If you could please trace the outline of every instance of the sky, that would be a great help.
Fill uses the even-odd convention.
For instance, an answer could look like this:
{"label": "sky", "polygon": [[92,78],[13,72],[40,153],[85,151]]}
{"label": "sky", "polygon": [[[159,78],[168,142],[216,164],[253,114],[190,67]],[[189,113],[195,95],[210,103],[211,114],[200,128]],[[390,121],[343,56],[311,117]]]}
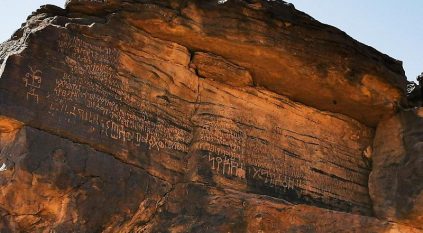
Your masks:
{"label": "sky", "polygon": [[47,4],[52,4],[63,8],[66,0],[0,0],[0,43],[10,38],[10,37],[16,30],[20,28],[21,24],[25,22],[27,17],[34,11],[39,8],[39,6]]}
{"label": "sky", "polygon": [[344,31],[356,40],[373,47],[380,51],[396,59],[403,61],[403,66],[407,76],[408,80],[414,80],[423,70],[423,0],[315,0],[287,0],[297,8],[323,23],[332,25]]}
{"label": "sky", "polygon": [[[423,0],[313,0],[287,0],[297,8],[323,23],[332,25],[344,31],[355,39],[397,59],[403,61],[403,65],[409,80],[414,80],[423,70]],[[0,41],[5,41],[12,35],[15,30],[19,28],[29,14],[41,5],[48,4],[52,4],[63,7],[65,0],[0,0]]]}

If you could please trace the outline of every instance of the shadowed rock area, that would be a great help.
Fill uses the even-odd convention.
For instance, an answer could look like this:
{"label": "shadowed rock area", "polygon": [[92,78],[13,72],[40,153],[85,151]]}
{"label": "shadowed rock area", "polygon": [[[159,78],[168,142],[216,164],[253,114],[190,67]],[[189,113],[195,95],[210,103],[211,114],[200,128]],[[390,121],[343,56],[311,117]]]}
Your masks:
{"label": "shadowed rock area", "polygon": [[400,62],[356,41],[338,29],[322,24],[283,1],[261,1],[231,0],[221,5],[218,1],[164,0],[157,1],[69,0],[65,9],[49,5],[37,9],[10,39],[0,45],[0,232],[423,232],[423,184],[421,147],[423,114],[421,109],[398,110],[398,106],[407,105],[405,91],[407,82]]}

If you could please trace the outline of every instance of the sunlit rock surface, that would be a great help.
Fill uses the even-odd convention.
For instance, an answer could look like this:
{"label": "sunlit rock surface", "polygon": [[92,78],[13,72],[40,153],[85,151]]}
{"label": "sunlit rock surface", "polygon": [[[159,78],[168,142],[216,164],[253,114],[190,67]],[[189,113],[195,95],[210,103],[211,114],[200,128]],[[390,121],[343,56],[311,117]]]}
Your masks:
{"label": "sunlit rock surface", "polygon": [[375,149],[373,159],[373,170],[371,173],[369,181],[370,194],[373,200],[375,215],[388,219],[421,228],[423,225],[423,133],[423,108],[419,108],[402,112],[397,115],[385,120],[381,122],[377,129],[374,144]]}
{"label": "sunlit rock surface", "polygon": [[[395,116],[399,104],[405,101],[405,79],[401,63],[354,40],[338,29],[320,23],[282,2],[231,0],[224,4],[213,1],[72,1],[68,2],[65,10],[52,6],[43,6],[7,41],[0,45],[0,150],[0,211],[2,232],[338,232],[421,232],[421,185],[419,148],[419,138],[412,137],[414,124],[419,124],[416,116],[403,117],[404,124],[389,127],[388,119]],[[409,160],[396,164],[403,177],[391,177],[390,164],[382,162],[398,149],[397,157],[408,156]],[[403,130],[408,130],[411,146],[400,144]],[[404,194],[407,199],[399,200],[396,196]],[[396,182],[399,186],[389,186],[386,182]]]}

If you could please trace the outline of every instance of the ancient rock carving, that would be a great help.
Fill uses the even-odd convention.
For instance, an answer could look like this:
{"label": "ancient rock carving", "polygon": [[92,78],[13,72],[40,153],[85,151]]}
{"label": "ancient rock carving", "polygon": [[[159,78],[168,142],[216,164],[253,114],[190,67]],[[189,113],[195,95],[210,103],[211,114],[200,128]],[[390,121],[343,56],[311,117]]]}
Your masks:
{"label": "ancient rock carving", "polygon": [[0,232],[396,232],[421,232],[421,199],[419,146],[420,124],[418,111],[397,112],[393,107],[405,101],[405,75],[399,62],[352,39],[338,29],[322,24],[282,1],[149,1],[101,1],[69,0],[64,10],[53,6],[43,6],[28,18],[28,22],[8,41],[0,45],[1,78],[0,85],[0,157],[15,164],[0,176]]}
{"label": "ancient rock carving", "polygon": [[41,74],[42,76],[42,72],[39,70],[34,69],[30,66],[29,65],[30,72],[26,73],[24,78],[23,79],[24,84],[27,89],[26,97],[28,101],[31,100],[38,104],[39,100],[39,96],[37,92],[41,87],[42,79]]}

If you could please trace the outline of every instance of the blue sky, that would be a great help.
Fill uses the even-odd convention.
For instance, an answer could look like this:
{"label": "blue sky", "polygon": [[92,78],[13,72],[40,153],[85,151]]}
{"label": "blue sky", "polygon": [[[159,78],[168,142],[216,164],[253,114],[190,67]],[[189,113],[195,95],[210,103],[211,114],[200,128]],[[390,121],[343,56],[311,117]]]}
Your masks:
{"label": "blue sky", "polygon": [[294,4],[296,8],[310,15],[321,22],[332,25],[344,31],[355,39],[397,59],[403,61],[403,65],[409,80],[415,80],[416,76],[423,72],[423,0],[417,0],[331,0],[287,0]]}
{"label": "blue sky", "polygon": [[[339,28],[357,40],[373,47],[384,53],[404,62],[404,68],[409,80],[415,80],[416,76],[423,71],[423,0],[354,0],[287,0],[295,5],[297,9],[305,12],[321,22],[332,25]],[[0,42],[8,39],[13,32],[19,28],[29,14],[41,5],[49,3],[63,7],[65,0],[0,0]]]}
{"label": "blue sky", "polygon": [[39,8],[39,6],[47,4],[51,4],[59,6],[63,8],[64,6],[65,0],[0,0],[0,43],[10,38],[10,37],[16,30],[20,28],[21,24],[25,22],[28,15],[29,15],[34,11]]}

